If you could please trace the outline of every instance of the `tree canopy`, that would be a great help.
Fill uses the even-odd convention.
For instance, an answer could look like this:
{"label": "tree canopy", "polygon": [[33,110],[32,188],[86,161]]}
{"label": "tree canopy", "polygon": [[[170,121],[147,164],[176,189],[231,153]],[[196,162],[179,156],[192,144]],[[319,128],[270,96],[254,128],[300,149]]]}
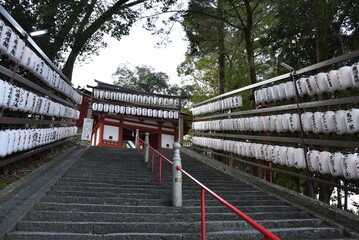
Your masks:
{"label": "tree canopy", "polygon": [[94,54],[98,54],[99,50],[107,45],[103,40],[104,35],[107,34],[120,40],[124,36],[129,34],[129,31],[133,24],[140,18],[142,13],[151,9],[155,9],[159,11],[165,10],[177,1],[173,0],[113,0],[109,1],[93,0],[0,0],[0,4],[14,17],[25,30],[29,32],[40,29],[48,29],[48,34],[37,38],[36,41],[51,60],[63,67],[63,72],[71,79],[73,69],[75,61],[81,61]]}
{"label": "tree canopy", "polygon": [[134,69],[130,69],[126,64],[121,64],[113,74],[114,84],[119,86],[137,90],[140,90],[152,93],[173,95],[185,97],[190,98],[194,88],[190,85],[179,86],[176,84],[170,84],[168,75],[163,72],[159,72],[155,71],[153,67],[142,65],[134,67]]}
{"label": "tree canopy", "polygon": [[[279,0],[275,1],[261,0],[249,1],[245,0],[239,1],[207,0],[203,1],[197,0],[190,0],[188,9],[183,15],[182,24],[185,30],[189,44],[185,61],[178,67],[180,75],[194,80],[199,92],[195,91],[196,101],[200,101],[224,91],[218,87],[223,85],[225,91],[233,90],[239,87],[281,74],[287,70],[280,66],[281,61],[286,63],[297,69],[358,49],[359,35],[359,4],[353,0],[317,0],[291,1]],[[218,78],[220,71],[224,71],[224,79]],[[224,55],[224,64],[220,62],[220,54]],[[204,84],[208,89],[207,94],[203,94]],[[216,81],[224,81],[221,85]],[[221,27],[222,33],[218,32]]]}

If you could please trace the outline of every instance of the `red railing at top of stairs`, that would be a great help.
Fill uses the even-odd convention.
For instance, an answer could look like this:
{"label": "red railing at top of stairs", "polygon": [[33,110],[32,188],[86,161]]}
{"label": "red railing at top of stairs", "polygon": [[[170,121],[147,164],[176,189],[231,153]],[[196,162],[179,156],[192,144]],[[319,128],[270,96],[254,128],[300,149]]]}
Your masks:
{"label": "red railing at top of stairs", "polygon": [[[176,170],[181,172],[192,181],[200,187],[201,201],[201,228],[202,240],[206,240],[206,229],[205,206],[205,192],[209,193],[213,197],[233,212],[252,226],[257,230],[264,236],[264,240],[280,240],[280,238],[276,236],[271,232],[258,223],[254,220],[238,209],[224,199],[191,175],[184,170],[180,166],[176,166]],[[137,139],[145,146],[147,145],[152,151],[152,163],[151,161],[152,169],[150,170],[154,171],[154,154],[157,154],[159,157],[159,171],[160,179],[159,177],[160,184],[162,181],[162,159],[164,159],[173,166],[173,162],[160,153],[140,138]]]}
{"label": "red railing at top of stairs", "polygon": [[152,150],[151,161],[151,171],[154,172],[155,153],[156,154],[159,156],[159,182],[161,185],[162,181],[162,161],[163,159],[172,165],[173,165],[172,161],[171,161],[148,144],[144,143],[146,142],[140,138],[137,139],[143,144],[143,146],[149,145],[147,146]]}

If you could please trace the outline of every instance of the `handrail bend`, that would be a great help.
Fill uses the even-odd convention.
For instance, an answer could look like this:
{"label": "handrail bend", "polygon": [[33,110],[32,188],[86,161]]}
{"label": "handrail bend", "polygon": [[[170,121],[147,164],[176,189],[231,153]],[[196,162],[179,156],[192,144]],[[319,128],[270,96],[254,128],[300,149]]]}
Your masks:
{"label": "handrail bend", "polygon": [[[180,166],[176,166],[175,169],[178,171],[180,171],[192,181],[200,187],[201,199],[201,228],[202,240],[206,240],[206,231],[205,208],[205,192],[207,192],[211,195],[217,200],[248,223],[261,233],[263,234],[265,240],[281,240],[268,230],[251,218],[231,204],[224,199],[202,183],[184,170]],[[160,184],[162,180],[162,159],[164,159],[173,166],[173,162],[164,156],[140,138],[137,139],[145,145],[149,146],[152,151],[152,171],[154,171],[154,153],[158,154],[160,158]]]}

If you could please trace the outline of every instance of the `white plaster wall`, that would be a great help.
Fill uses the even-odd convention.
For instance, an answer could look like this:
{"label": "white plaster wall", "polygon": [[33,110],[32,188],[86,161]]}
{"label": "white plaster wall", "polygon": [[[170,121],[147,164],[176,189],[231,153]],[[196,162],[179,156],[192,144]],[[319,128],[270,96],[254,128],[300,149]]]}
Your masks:
{"label": "white plaster wall", "polygon": [[[104,130],[103,139],[105,140],[118,141],[119,137],[119,127],[114,126],[104,125]],[[110,136],[112,136],[112,139],[110,139]]]}
{"label": "white plaster wall", "polygon": [[172,135],[162,134],[161,136],[162,142],[161,147],[164,148],[171,148],[172,150],[174,141],[174,136]]}

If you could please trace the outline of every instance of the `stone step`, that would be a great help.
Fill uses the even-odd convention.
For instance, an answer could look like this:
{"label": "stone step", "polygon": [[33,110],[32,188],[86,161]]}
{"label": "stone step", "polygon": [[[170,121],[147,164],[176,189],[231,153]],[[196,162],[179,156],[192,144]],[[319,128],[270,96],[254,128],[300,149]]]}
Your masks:
{"label": "stone step", "polygon": [[[200,206],[185,207],[179,208],[160,206],[125,206],[121,205],[101,204],[90,204],[58,203],[43,202],[35,204],[35,210],[67,211],[88,212],[111,212],[144,213],[174,213],[178,212],[187,213],[196,213],[200,212]],[[275,205],[253,206],[249,205],[247,206],[241,206],[241,211],[246,213],[247,212],[253,212],[257,211],[264,212],[270,212],[274,211],[281,212],[287,212],[296,211],[297,209],[291,206],[285,205],[273,206]],[[229,212],[231,211],[225,206],[206,206],[206,212],[214,213]]]}
{"label": "stone step", "polygon": [[[199,233],[201,228],[201,221],[185,222],[105,222],[80,222],[38,221],[22,221],[17,224],[16,231],[32,231],[37,232],[41,231],[50,232],[87,233],[98,234],[121,233],[182,233]],[[286,228],[321,227],[323,226],[323,222],[317,219],[294,220],[288,219],[278,221],[268,220],[262,220],[257,222],[267,228]],[[254,228],[243,220],[238,221],[210,221],[206,222],[206,229],[208,233],[222,231],[228,231],[233,229],[242,230],[250,230]]]}
{"label": "stone step", "polygon": [[172,234],[166,233],[162,234],[158,233],[153,234],[147,233],[136,233],[108,234],[104,235],[98,234],[90,234],[68,233],[44,232],[14,232],[7,235],[7,240],[157,240],[161,239],[172,240],[181,240],[185,239],[183,234]]}
{"label": "stone step", "polygon": [[[62,233],[50,232],[34,232],[19,231],[8,234],[7,240],[72,240],[127,240],[157,240],[161,239],[172,240],[197,240],[201,238],[199,233],[148,233],[125,233],[99,234]],[[268,229],[282,239],[290,240],[307,239],[343,239],[339,236],[343,234],[341,230],[334,228],[315,228],[306,227],[302,228],[272,229]],[[207,233],[207,240],[228,240],[239,239],[254,240],[263,239],[263,235],[255,230],[245,230],[243,231],[227,231],[211,232]]]}
{"label": "stone step", "polygon": [[[148,199],[144,200],[140,199],[135,199],[112,197],[101,197],[103,196],[95,197],[69,196],[58,196],[49,194],[44,196],[41,200],[43,202],[68,203],[108,204],[123,205],[135,205],[133,206],[144,205],[149,206],[153,205],[157,206],[161,205],[166,206],[171,206],[171,198],[163,199]],[[229,203],[237,207],[250,205],[254,206],[269,205],[274,205],[276,206],[284,204],[280,201],[276,200],[234,200]],[[196,200],[183,200],[183,206],[200,206],[200,200],[198,199]],[[207,197],[206,202],[206,206],[215,206],[221,205],[218,201],[213,198]]]}
{"label": "stone step", "polygon": [[141,199],[125,199],[127,198],[120,199],[116,197],[89,197],[61,196],[63,197],[56,196],[46,195],[39,201],[48,202],[65,203],[69,203],[102,204],[106,204],[127,205],[131,205],[136,206],[140,205],[151,206],[171,206],[171,200],[169,199],[149,199],[145,201]]}
{"label": "stone step", "polygon": [[[30,221],[71,221],[78,222],[82,221],[89,222],[94,222],[100,219],[103,222],[142,222],[146,221],[161,222],[196,221],[200,220],[200,213],[188,213],[184,214],[180,213],[173,213],[169,214],[165,213],[132,213],[110,212],[83,212],[61,211],[32,211],[23,219]],[[303,212],[253,212],[246,214],[255,220],[276,219],[303,219],[311,217],[307,213]],[[209,221],[237,220],[241,218],[235,214],[230,212],[228,213],[206,213],[206,219]]]}
{"label": "stone step", "polygon": [[[298,228],[294,228],[274,229],[269,228],[268,230],[277,236],[281,239],[290,240],[296,240],[303,239],[307,240],[312,239],[334,239],[339,237],[343,234],[342,230],[337,228],[327,227],[302,227]],[[245,230],[243,231],[225,231],[211,232],[207,234],[207,240],[222,240],[239,239],[254,240],[263,239],[263,235],[255,230]]]}
{"label": "stone step", "polygon": [[[147,199],[156,199],[160,198],[171,197],[171,192],[167,191],[168,192],[163,192],[151,191],[151,189],[145,189],[140,193],[134,193],[130,190],[116,191],[112,192],[110,191],[104,192],[100,192],[92,191],[94,192],[86,191],[52,191],[47,194],[53,196],[70,196],[91,197],[110,197],[127,198],[125,199],[134,198],[139,198],[139,197],[145,201]],[[222,197],[226,200],[230,202],[235,201],[239,199],[243,201],[248,200],[248,201],[259,200],[276,200],[276,198],[271,196],[265,195],[232,195],[222,194]],[[200,200],[200,194],[193,192],[183,192],[183,198],[187,200],[184,201],[196,200]],[[212,196],[208,196],[206,201],[216,201]]]}
{"label": "stone step", "polygon": [[[80,184],[67,182],[69,183],[59,183],[55,185],[50,189],[55,190],[62,190],[66,191],[68,190],[87,191],[94,192],[92,191],[101,192],[105,192],[109,191],[114,192],[119,192],[125,190],[130,190],[135,193],[136,192],[141,192],[149,189],[148,185],[142,185],[142,189],[139,185],[121,185],[123,186],[111,184],[91,183],[82,183]],[[235,194],[256,195],[268,195],[264,193],[257,190],[237,189],[225,189],[215,192],[218,194]],[[151,191],[154,190],[157,192],[167,192],[170,190],[160,185],[154,184],[149,186]],[[192,189],[185,188],[181,190],[184,193],[198,193]]]}

